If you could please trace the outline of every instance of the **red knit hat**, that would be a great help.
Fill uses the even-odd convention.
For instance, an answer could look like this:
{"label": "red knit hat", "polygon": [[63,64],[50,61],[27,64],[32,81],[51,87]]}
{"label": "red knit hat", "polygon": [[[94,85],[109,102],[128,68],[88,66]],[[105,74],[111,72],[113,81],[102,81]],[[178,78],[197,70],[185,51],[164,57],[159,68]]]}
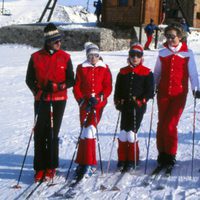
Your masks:
{"label": "red knit hat", "polygon": [[132,44],[130,48],[129,53],[137,51],[138,52],[139,52],[143,53],[143,49],[144,50],[142,45],[139,43],[136,43]]}

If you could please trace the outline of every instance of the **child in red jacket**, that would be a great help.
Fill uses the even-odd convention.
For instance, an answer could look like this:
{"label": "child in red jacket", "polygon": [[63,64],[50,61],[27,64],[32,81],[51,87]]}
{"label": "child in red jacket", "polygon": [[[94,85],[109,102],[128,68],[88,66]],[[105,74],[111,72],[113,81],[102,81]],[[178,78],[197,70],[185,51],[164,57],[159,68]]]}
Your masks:
{"label": "child in red jacket", "polygon": [[117,79],[115,87],[114,100],[116,107],[121,113],[121,122],[120,131],[118,139],[119,144],[118,151],[118,169],[121,171],[128,171],[133,170],[135,166],[135,161],[138,165],[139,157],[139,149],[137,137],[137,133],[146,110],[146,104],[149,99],[153,97],[154,90],[154,86],[153,75],[150,69],[149,69],[142,64],[143,58],[143,48],[140,44],[136,43],[131,46],[129,51],[129,55],[128,59],[129,61],[129,65],[125,67],[120,69]]}
{"label": "child in red jacket", "polygon": [[91,43],[86,45],[86,50],[87,60],[82,63],[83,64],[78,65],[76,75],[75,83],[73,92],[76,99],[79,105],[80,111],[80,122],[82,130],[79,143],[77,157],[75,162],[79,164],[77,168],[77,176],[82,176],[89,173],[97,164],[96,157],[96,138],[97,126],[99,122],[102,115],[103,109],[107,103],[107,99],[111,93],[112,89],[112,79],[111,74],[109,68],[100,58],[99,49],[97,45]]}

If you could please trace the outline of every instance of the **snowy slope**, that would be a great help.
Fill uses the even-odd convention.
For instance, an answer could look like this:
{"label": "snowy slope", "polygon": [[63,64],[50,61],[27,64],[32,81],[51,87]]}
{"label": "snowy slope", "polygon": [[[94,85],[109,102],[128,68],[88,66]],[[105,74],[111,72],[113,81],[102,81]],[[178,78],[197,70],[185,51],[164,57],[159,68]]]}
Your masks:
{"label": "snowy slope", "polygon": [[[0,45],[0,53],[1,57],[0,68],[0,139],[1,143],[0,148],[0,199],[12,200],[18,198],[33,182],[33,178],[34,172],[32,167],[33,153],[33,140],[31,143],[23,173],[21,179],[20,184],[22,188],[17,190],[10,187],[17,183],[18,176],[33,124],[33,99],[32,95],[25,84],[25,77],[28,61],[31,54],[38,49],[27,46],[17,45]],[[109,175],[102,177],[99,164],[97,175],[93,177],[81,185],[75,199],[102,199],[106,200],[115,199],[119,200],[130,199],[157,199],[165,199],[169,200],[174,199],[200,199],[200,176],[199,172],[200,164],[200,118],[199,114],[200,106],[200,100],[197,101],[197,112],[195,144],[194,176],[191,180],[191,163],[192,141],[193,119],[193,98],[190,90],[188,97],[186,106],[178,127],[179,135],[179,147],[177,155],[177,163],[171,177],[168,180],[160,178],[151,185],[144,187],[142,183],[145,178],[144,169],[146,154],[146,146],[148,137],[150,121],[152,101],[148,101],[148,108],[143,120],[139,134],[140,148],[140,158],[141,162],[139,170],[134,175],[126,177],[125,181],[120,183],[121,191],[105,191],[103,192],[99,189],[102,182],[111,186],[116,180],[116,176],[111,174],[115,171],[117,160],[117,143],[115,140]],[[77,104],[70,88],[69,93],[69,99],[66,107],[62,125],[60,132],[60,158],[59,179],[54,180],[60,184],[45,190],[45,187],[41,187],[38,192],[35,192],[32,199],[63,199],[61,198],[52,198],[51,195],[62,187],[70,161],[72,157],[80,130],[79,123],[79,116]],[[103,114],[102,119],[98,127],[104,171],[106,171],[118,114],[113,105],[113,92]],[[113,87],[115,84],[116,76],[120,68],[126,65],[127,51],[119,51],[117,52],[102,52],[103,59],[110,67],[113,77]],[[38,15],[39,9],[32,10],[27,14],[27,18],[20,18],[20,13],[24,9],[28,9],[28,0],[19,0],[17,1],[8,1],[10,4],[9,8],[16,9],[16,15],[12,16],[16,23],[27,23],[28,16],[30,16],[30,21],[34,20]],[[147,173],[148,175],[156,164],[157,151],[156,148],[156,141],[157,107],[155,100],[154,108],[152,132],[148,168]],[[199,73],[200,73],[200,33],[194,32],[189,39],[189,46],[193,49]],[[153,70],[157,54],[157,50],[153,51],[145,51],[145,65],[149,67]],[[75,70],[77,65],[85,59],[85,52],[70,52]],[[0,20],[0,24],[7,23],[5,18],[1,15]],[[39,4],[44,4],[44,1],[35,0],[38,9]],[[165,185],[164,190],[158,190],[156,186]],[[20,199],[25,199],[21,196]]]}
{"label": "snowy slope", "polygon": [[[16,0],[13,0],[9,1],[5,1],[4,6],[5,10],[11,13],[11,15],[10,16],[0,15],[0,27],[3,26],[14,24],[30,23],[34,23],[38,21],[47,3],[47,1],[42,0],[20,0],[14,1]],[[62,5],[64,1],[60,1],[61,4],[57,3],[54,12],[52,16],[51,21],[58,22],[81,23],[90,22],[94,22],[96,21],[96,17],[94,14],[87,12],[85,7],[84,6],[83,2],[81,7],[78,3],[79,2],[74,1],[73,3],[70,3],[70,7],[68,6]],[[1,6],[0,9],[2,8]]]}

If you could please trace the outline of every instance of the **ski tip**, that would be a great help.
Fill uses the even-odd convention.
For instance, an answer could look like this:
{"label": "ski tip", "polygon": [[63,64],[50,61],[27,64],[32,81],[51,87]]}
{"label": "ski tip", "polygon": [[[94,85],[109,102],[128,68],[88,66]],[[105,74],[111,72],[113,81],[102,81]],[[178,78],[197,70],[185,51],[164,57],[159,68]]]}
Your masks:
{"label": "ski tip", "polygon": [[106,186],[102,185],[100,185],[100,190],[104,191],[108,188]]}
{"label": "ski tip", "polygon": [[113,186],[111,190],[114,191],[120,191],[120,189],[116,186],[114,186],[114,188]]}

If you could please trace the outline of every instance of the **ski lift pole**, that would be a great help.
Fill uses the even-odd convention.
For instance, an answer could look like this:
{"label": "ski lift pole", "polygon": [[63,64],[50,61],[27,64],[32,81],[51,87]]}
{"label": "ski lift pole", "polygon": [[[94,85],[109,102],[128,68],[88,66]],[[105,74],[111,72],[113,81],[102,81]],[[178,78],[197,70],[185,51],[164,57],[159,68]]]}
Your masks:
{"label": "ski lift pole", "polygon": [[4,0],[2,0],[2,15],[4,12]]}
{"label": "ski lift pole", "polygon": [[87,6],[86,10],[88,11],[89,5],[89,0],[87,2]]}
{"label": "ski lift pole", "polygon": [[195,128],[196,114],[196,98],[194,94],[194,103],[193,118],[193,137],[192,152],[192,160],[191,173],[191,177],[193,180],[193,174],[194,160],[194,146],[195,134],[195,130],[196,126]]}

